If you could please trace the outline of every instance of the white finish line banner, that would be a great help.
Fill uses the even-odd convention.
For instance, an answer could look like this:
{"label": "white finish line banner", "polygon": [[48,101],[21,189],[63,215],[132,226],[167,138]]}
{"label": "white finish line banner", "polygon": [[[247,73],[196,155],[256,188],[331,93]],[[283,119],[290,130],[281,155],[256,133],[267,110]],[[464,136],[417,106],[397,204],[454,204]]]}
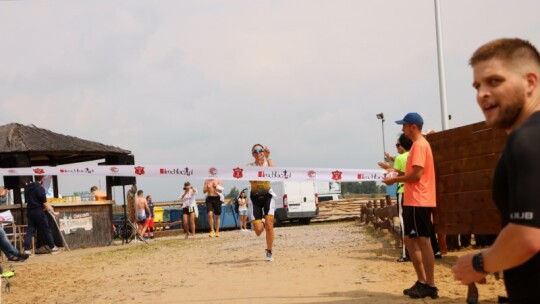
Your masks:
{"label": "white finish line banner", "polygon": [[215,178],[225,180],[255,180],[270,181],[293,180],[301,181],[305,180],[322,181],[340,181],[349,182],[378,181],[395,174],[380,170],[312,168],[268,167],[242,166],[202,166],[154,165],[92,165],[90,166],[74,166],[11,168],[0,169],[0,175],[6,176],[39,175],[71,176],[75,175],[84,176],[104,176],[167,177],[178,177],[196,179],[206,179]]}

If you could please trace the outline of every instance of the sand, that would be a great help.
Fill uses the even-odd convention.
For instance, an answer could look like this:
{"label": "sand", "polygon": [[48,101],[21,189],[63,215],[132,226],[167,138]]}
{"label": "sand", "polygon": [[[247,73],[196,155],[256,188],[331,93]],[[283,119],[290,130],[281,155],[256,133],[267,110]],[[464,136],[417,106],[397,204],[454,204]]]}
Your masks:
{"label": "sand", "polygon": [[[436,279],[440,292],[440,299],[411,299],[401,294],[402,290],[411,286],[416,280],[411,263],[398,263],[394,261],[399,254],[388,234],[355,221],[314,224],[304,226],[290,225],[276,229],[276,238],[274,250],[275,261],[269,263],[264,260],[265,237],[258,238],[252,232],[224,231],[219,238],[210,238],[202,232],[192,239],[184,240],[182,236],[151,240],[147,243],[135,242],[123,245],[119,242],[109,247],[72,250],[53,255],[37,255],[22,263],[2,263],[4,269],[15,270],[16,276],[10,279],[11,293],[2,292],[3,303],[261,303],[465,303],[466,287],[453,280],[450,270],[458,255],[473,252],[469,250],[450,253],[436,262]],[[497,295],[505,295],[503,282],[489,276],[485,285],[479,285],[481,303],[497,303]]]}

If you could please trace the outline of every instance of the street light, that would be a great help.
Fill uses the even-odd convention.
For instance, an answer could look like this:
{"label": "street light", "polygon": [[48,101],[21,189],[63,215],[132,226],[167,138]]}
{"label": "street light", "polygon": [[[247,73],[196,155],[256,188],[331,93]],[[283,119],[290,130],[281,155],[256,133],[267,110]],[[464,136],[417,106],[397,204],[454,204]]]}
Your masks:
{"label": "street light", "polygon": [[384,120],[384,115],[382,112],[378,114],[376,114],[377,119],[381,120],[382,126],[382,135],[383,153],[383,158],[386,159],[385,153],[386,151],[385,144],[384,127],[385,118]]}

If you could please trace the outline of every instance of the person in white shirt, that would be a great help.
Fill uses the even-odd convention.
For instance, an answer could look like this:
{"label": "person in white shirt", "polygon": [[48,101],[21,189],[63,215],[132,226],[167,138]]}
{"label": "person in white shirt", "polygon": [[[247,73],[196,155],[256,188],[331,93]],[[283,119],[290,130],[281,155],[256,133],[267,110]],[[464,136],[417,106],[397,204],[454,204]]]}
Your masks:
{"label": "person in white shirt", "polygon": [[190,182],[185,182],[183,187],[184,192],[180,198],[181,201],[183,201],[183,206],[182,210],[183,218],[183,225],[185,233],[185,239],[189,238],[190,232],[190,225],[191,227],[191,236],[194,237],[195,235],[195,208],[197,208],[197,204],[195,199],[195,195],[198,191],[190,185]]}

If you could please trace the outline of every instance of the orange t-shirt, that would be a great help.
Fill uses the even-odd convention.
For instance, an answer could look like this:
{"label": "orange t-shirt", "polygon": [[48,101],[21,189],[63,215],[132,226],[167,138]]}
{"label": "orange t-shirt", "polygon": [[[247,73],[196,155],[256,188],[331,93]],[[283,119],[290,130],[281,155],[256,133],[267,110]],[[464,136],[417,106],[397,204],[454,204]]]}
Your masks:
{"label": "orange t-shirt", "polygon": [[404,197],[404,206],[429,207],[436,207],[436,199],[435,174],[433,156],[431,148],[427,140],[423,137],[414,142],[408,156],[405,174],[409,174],[413,172],[413,166],[418,166],[423,168],[423,173],[419,181],[415,182],[405,182]]}

